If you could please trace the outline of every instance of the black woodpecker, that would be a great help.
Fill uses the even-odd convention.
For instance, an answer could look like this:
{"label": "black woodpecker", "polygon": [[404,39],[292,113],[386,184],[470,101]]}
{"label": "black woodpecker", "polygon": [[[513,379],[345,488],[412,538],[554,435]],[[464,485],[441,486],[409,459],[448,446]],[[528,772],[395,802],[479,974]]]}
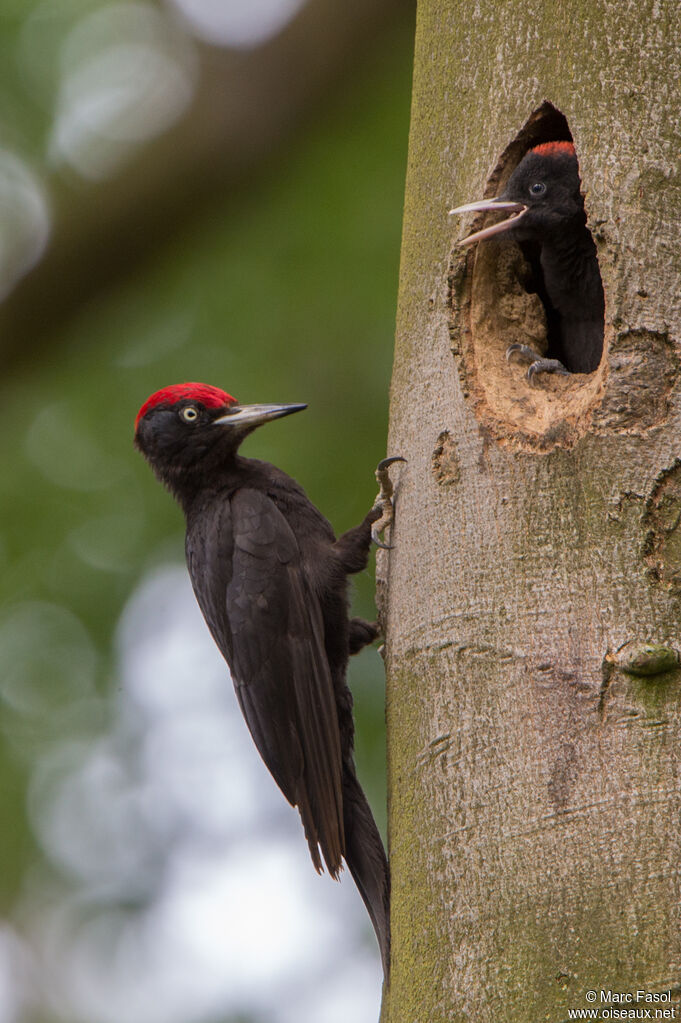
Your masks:
{"label": "black woodpecker", "polygon": [[371,542],[391,519],[391,486],[386,467],[395,459],[385,459],[377,471],[382,493],[361,523],[336,539],[332,527],[296,481],[271,464],[237,454],[244,437],[261,424],[305,409],[305,404],[241,406],[225,391],[202,384],[186,383],[156,391],[141,407],[135,425],[135,444],[182,507],[186,520],[186,559],[196,598],[212,635],[229,666],[240,707],[259,753],[287,799],[299,810],[314,866],[321,872],[323,859],[330,874],[337,879],[344,858],[364,901],[376,932],[386,978],[389,966],[389,868],[380,835],[355,771],[353,756],[354,729],[351,694],[345,679],[349,657],[377,638],[376,625],[348,615],[347,577],[366,568]]}
{"label": "black woodpecker", "polygon": [[528,379],[541,372],[568,373],[591,373],[597,368],[602,354],[604,330],[604,295],[594,241],[587,227],[576,152],[572,142],[547,142],[530,150],[514,170],[502,195],[457,207],[451,214],[486,211],[502,211],[507,218],[467,237],[459,244],[468,245],[505,232],[519,244],[532,270],[534,288],[546,309],[548,350],[545,359],[526,345],[514,344],[507,350],[507,359],[515,356],[529,362]]}

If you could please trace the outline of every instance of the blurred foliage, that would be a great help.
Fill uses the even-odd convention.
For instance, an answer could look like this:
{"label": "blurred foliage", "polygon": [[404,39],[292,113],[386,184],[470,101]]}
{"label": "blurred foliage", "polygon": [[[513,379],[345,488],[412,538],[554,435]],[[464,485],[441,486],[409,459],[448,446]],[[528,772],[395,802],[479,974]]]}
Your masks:
{"label": "blurred foliage", "polygon": [[[107,727],[107,694],[117,689],[111,643],[121,609],[141,576],[157,563],[183,559],[183,526],[179,510],[131,447],[135,412],[149,393],[166,384],[194,379],[222,386],[243,401],[308,401],[307,412],[259,430],[246,444],[245,453],[273,461],[298,479],[340,532],[361,520],[375,495],[374,467],[385,451],[410,89],[411,33],[409,24],[396,30],[295,143],[175,236],[133,279],[97,295],[76,318],[56,331],[37,359],[2,381],[4,453],[0,487],[0,697],[2,701],[0,760],[0,901],[9,913],[36,855],[24,808],[27,781],[44,751],[67,740],[86,739]],[[15,3],[4,3],[0,18],[0,116],[7,144],[38,160],[49,119],[49,89],[28,74],[18,58],[31,33],[56,31],[56,8]],[[374,802],[382,807],[384,771],[382,665],[376,651],[367,651],[353,663],[351,678],[358,710],[358,763]],[[374,617],[372,572],[357,579],[356,613]],[[61,12],[95,6],[73,0]]]}

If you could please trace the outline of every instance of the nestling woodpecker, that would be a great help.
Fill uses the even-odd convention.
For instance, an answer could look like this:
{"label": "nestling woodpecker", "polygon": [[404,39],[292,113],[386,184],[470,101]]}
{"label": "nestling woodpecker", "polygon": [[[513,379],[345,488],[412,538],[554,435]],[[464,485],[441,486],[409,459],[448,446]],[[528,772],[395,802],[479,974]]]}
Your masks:
{"label": "nestling woodpecker", "polygon": [[322,871],[322,858],[330,874],[337,879],[344,858],[366,905],[378,939],[386,978],[389,965],[389,868],[379,832],[354,768],[352,696],[345,680],[348,658],[378,637],[375,624],[348,616],[347,576],[366,568],[372,538],[380,543],[376,530],[391,520],[392,506],[388,465],[400,459],[385,459],[376,472],[382,491],[362,522],[336,539],[331,526],[296,481],[271,464],[237,454],[243,439],[260,424],[303,410],[307,405],[240,405],[224,390],[198,383],[185,383],[157,391],[142,406],[135,422],[135,444],[182,507],[186,520],[186,559],[196,599],[214,639],[229,666],[240,707],[257,748],[284,795],[299,811],[315,869]]}
{"label": "nestling woodpecker", "polygon": [[451,210],[451,214],[486,211],[503,211],[507,218],[470,235],[459,244],[468,245],[505,232],[519,244],[533,272],[534,287],[546,310],[548,351],[545,359],[527,345],[514,344],[506,351],[507,358],[517,357],[530,363],[527,373],[529,381],[538,373],[590,373],[596,369],[601,359],[604,330],[604,295],[594,241],[587,227],[576,152],[572,142],[560,141],[537,145],[525,155],[513,172],[501,196],[470,203]]}

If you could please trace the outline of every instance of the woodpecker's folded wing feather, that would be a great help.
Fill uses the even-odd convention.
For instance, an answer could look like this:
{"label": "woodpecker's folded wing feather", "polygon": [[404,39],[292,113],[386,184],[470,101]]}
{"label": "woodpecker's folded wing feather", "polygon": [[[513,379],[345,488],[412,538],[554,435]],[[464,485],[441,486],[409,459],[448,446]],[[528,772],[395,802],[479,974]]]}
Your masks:
{"label": "woodpecker's folded wing feather", "polygon": [[226,590],[226,611],[231,637],[231,669],[239,702],[258,750],[286,797],[299,808],[315,867],[321,869],[319,845],[330,873],[337,875],[344,852],[342,793],[342,761],[334,690],[324,646],[324,628],[321,606],[306,577],[298,544],[286,520],[273,501],[261,491],[243,489],[231,498],[233,542],[231,579]]}

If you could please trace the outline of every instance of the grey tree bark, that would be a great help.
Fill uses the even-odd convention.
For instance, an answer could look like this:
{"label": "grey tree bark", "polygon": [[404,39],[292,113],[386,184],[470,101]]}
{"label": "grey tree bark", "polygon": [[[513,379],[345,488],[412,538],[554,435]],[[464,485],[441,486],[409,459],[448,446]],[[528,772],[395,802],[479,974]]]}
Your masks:
{"label": "grey tree bark", "polygon": [[[681,20],[674,0],[513,3],[508,0],[421,0],[418,11],[413,108],[388,451],[408,458],[398,481],[393,550],[380,554],[379,589],[387,638],[390,851],[393,875],[393,967],[382,1017],[392,1023],[564,1021],[572,1009],[611,1009],[622,1001],[601,1002],[601,991],[633,995],[627,1008],[677,1009],[681,975],[681,677],[673,649],[681,644],[681,404],[679,390],[681,323],[681,173]],[[508,243],[484,242],[471,254],[453,247],[464,229],[447,218],[448,208],[497,190],[530,143],[549,140],[566,123],[574,139],[606,294],[606,348],[600,368],[592,376],[550,379],[531,389],[520,366],[505,365],[507,343],[541,337],[541,312],[518,282],[518,254]],[[636,1002],[636,992],[670,993],[671,1002]]]}

